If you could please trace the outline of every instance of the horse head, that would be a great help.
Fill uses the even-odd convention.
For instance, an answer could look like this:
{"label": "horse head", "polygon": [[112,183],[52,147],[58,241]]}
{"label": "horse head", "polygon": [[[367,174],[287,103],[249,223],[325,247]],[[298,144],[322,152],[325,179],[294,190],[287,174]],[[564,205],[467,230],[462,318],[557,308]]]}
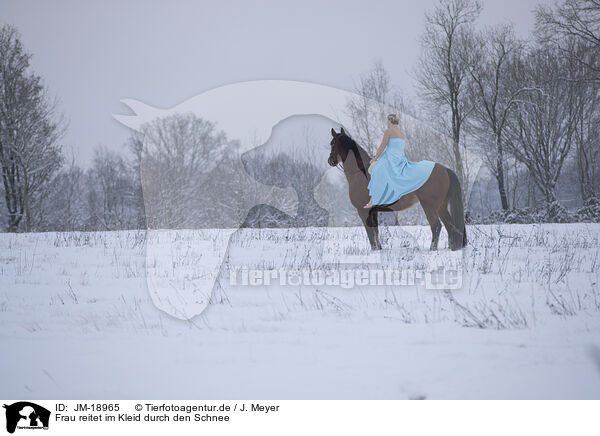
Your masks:
{"label": "horse head", "polygon": [[369,162],[369,157],[366,151],[359,146],[341,127],[339,135],[332,127],[331,132],[333,138],[330,143],[331,150],[328,160],[329,165],[334,167],[341,163],[346,174],[353,173],[359,171],[363,173],[368,180],[368,177],[365,162]]}
{"label": "horse head", "polygon": [[341,128],[341,132],[338,134],[333,127],[331,130],[332,138],[330,142],[331,151],[328,160],[329,165],[333,167],[337,166],[341,162],[345,160],[347,152],[342,145],[341,140],[341,136],[346,134],[343,128]]}

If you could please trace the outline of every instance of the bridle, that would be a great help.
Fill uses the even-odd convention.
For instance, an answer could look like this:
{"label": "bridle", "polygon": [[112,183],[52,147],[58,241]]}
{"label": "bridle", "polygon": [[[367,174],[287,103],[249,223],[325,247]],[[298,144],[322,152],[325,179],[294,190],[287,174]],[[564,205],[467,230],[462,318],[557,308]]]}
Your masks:
{"label": "bridle", "polygon": [[[338,150],[339,144],[339,140],[338,138],[342,135],[341,133],[337,136],[332,138],[330,145],[331,147],[331,151],[329,159],[333,159],[337,156],[335,155],[334,154],[334,150]],[[342,160],[336,162],[335,167],[341,166],[343,170]],[[337,154],[339,157],[339,150]]]}
{"label": "bridle", "polygon": [[[345,169],[342,161],[338,161],[335,166],[336,167],[341,167],[341,168],[347,176],[353,175],[358,173],[362,173],[363,171],[360,167],[355,170],[351,171],[346,171],[346,169]],[[339,142],[335,142],[337,143],[331,144],[332,150],[331,155],[330,153],[330,158],[334,156],[333,152],[334,146],[337,150],[337,147],[339,147]],[[339,135],[333,138],[332,137],[332,142],[337,141],[339,141],[339,138],[345,134],[341,133]],[[347,150],[347,154],[349,151],[351,150]]]}

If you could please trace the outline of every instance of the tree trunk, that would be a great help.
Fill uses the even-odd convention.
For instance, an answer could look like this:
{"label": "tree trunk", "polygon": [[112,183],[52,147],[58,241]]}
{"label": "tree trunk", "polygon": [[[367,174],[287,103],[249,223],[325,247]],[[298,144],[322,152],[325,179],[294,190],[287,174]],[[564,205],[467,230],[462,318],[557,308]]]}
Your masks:
{"label": "tree trunk", "polygon": [[466,191],[466,183],[464,175],[464,171],[462,157],[460,151],[460,122],[459,115],[458,102],[453,102],[452,107],[452,119],[453,141],[453,149],[455,161],[457,175],[461,184],[463,188],[463,196]]}
{"label": "tree trunk", "polygon": [[584,205],[588,205],[596,196],[596,190],[590,176],[591,171],[593,171],[591,167],[589,158],[584,145],[579,141],[578,142],[576,151],[580,194]]}
{"label": "tree trunk", "polygon": [[30,211],[29,190],[27,171],[24,171],[24,175],[23,180],[24,184],[23,191],[23,204],[25,216],[26,232],[31,232],[31,215]]}
{"label": "tree trunk", "polygon": [[2,170],[5,194],[5,199],[7,210],[8,226],[7,231],[11,233],[17,233],[22,216],[22,202],[20,200],[17,189],[17,181],[18,183],[15,164],[3,166]]}
{"label": "tree trunk", "polygon": [[503,156],[503,149],[501,141],[498,135],[496,143],[497,143],[496,168],[496,175],[502,208],[505,212],[509,209],[509,205],[505,185],[504,169]]}
{"label": "tree trunk", "polygon": [[545,184],[543,188],[544,196],[545,200],[546,212],[547,217],[550,222],[555,222],[559,215],[559,205],[558,198],[556,194],[555,184],[549,181],[549,182]]}

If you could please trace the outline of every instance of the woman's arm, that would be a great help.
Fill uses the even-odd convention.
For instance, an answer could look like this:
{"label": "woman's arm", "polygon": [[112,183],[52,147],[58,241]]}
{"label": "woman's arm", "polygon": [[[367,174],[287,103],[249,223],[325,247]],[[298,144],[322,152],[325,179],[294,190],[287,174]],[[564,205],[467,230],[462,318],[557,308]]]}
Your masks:
{"label": "woman's arm", "polygon": [[390,133],[389,129],[387,129],[384,134],[382,141],[374,157],[371,161],[372,162],[376,161],[381,155],[385,150],[385,149],[390,137]]}

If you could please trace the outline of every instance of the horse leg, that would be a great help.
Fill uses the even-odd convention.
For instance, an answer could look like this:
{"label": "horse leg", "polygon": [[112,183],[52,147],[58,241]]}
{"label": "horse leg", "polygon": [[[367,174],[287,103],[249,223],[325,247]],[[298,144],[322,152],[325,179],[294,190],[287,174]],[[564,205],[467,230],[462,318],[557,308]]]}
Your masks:
{"label": "horse leg", "polygon": [[451,236],[451,232],[456,231],[456,230],[452,222],[451,216],[448,210],[448,201],[447,197],[440,207],[438,211],[439,216],[443,224],[447,231],[448,235],[448,244],[449,248],[453,249],[451,242],[452,241]]}
{"label": "horse leg", "polygon": [[359,216],[361,219],[365,228],[372,250],[378,249],[377,242],[375,234],[375,229],[373,225],[372,219],[369,218],[371,214],[370,210],[363,209],[359,211]]}
{"label": "horse leg", "polygon": [[421,202],[422,207],[424,211],[432,232],[432,239],[430,247],[430,251],[436,251],[437,249],[441,228],[441,224],[435,207],[434,207],[428,202]]}
{"label": "horse leg", "polygon": [[375,208],[371,208],[369,212],[367,219],[367,224],[372,230],[373,235],[373,239],[375,243],[375,249],[382,249],[379,236],[378,221],[378,212]]}

